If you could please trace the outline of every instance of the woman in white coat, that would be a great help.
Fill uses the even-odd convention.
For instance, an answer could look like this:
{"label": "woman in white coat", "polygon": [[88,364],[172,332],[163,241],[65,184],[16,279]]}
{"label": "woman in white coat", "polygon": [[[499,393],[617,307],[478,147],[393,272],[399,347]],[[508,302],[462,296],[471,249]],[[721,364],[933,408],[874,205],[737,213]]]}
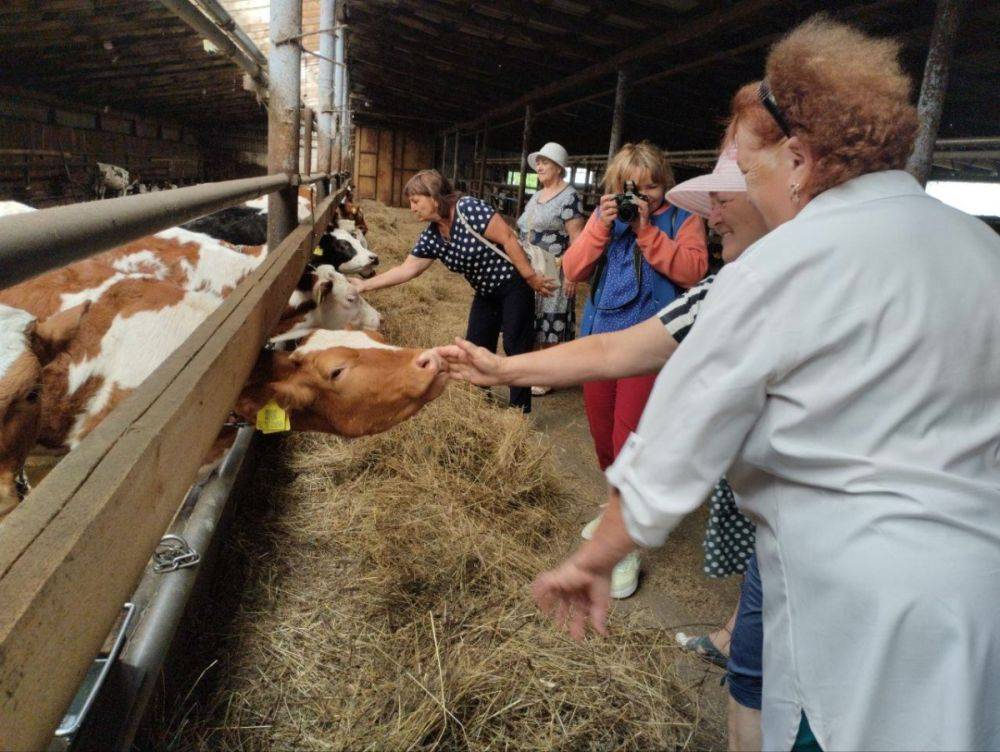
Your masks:
{"label": "woman in white coat", "polygon": [[917,128],[909,82],[898,63],[898,45],[821,18],[806,22],[773,47],[763,82],[742,88],[734,99],[731,126],[750,196],[772,231],[719,274],[700,311],[698,323],[658,379],[639,426],[609,470],[610,504],[592,541],[534,584],[539,605],[580,638],[589,620],[603,633],[610,571],[635,545],[659,546],[683,516],[702,502],[717,477],[726,471],[743,510],[755,519],[764,597],[763,748],[789,750],[810,728],[823,749],[1000,749],[1000,323],[994,302],[1000,285],[1000,238],[984,224],[931,198],[903,170]]}

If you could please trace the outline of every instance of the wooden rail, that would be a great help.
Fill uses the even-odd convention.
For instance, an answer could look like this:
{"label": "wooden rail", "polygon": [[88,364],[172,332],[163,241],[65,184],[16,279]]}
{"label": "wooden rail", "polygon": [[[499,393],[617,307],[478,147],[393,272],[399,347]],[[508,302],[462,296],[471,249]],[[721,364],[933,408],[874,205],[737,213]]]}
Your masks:
{"label": "wooden rail", "polygon": [[55,728],[170,521],[240,391],[300,275],[336,201],[343,196],[343,187],[319,204],[316,224],[300,224],[149,379],[50,473],[24,503],[8,516],[0,535],[0,750],[36,750],[46,747]]}

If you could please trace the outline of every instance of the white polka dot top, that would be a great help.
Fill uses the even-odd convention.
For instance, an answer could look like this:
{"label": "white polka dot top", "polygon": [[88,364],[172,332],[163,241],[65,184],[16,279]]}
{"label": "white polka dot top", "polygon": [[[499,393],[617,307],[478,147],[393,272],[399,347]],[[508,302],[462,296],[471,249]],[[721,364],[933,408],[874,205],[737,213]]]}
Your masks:
{"label": "white polka dot top", "polygon": [[[436,224],[432,223],[423,231],[411,253],[420,258],[440,260],[450,271],[462,274],[477,293],[491,293],[518,274],[512,264],[505,260],[493,249],[485,245],[472,235],[456,217],[453,221],[450,230],[450,240],[445,240],[441,235]],[[458,200],[457,207],[470,225],[481,235],[485,235],[486,228],[495,213],[494,209],[484,202],[471,196],[464,196]]]}

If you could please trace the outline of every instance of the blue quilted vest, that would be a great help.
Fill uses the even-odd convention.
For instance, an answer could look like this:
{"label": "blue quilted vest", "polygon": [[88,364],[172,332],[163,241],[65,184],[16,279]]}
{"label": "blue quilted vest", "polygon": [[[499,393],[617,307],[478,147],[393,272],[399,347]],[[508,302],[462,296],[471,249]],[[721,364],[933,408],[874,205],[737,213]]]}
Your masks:
{"label": "blue quilted vest", "polygon": [[[586,302],[581,323],[581,337],[594,333],[595,323],[601,323],[608,326],[598,326],[598,331],[616,331],[640,322],[660,310],[677,297],[678,289],[671,281],[651,266],[642,254],[633,231],[626,223],[616,220],[612,228],[612,237],[591,278],[591,293]],[[670,205],[667,210],[650,218],[651,223],[674,240],[679,228],[689,216],[689,212]]]}

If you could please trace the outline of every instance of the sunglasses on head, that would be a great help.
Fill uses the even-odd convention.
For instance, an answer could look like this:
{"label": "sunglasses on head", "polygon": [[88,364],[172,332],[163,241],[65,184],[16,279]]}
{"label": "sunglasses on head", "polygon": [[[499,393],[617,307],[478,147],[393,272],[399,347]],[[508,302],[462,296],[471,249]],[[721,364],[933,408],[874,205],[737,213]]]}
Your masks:
{"label": "sunglasses on head", "polygon": [[775,99],[766,80],[762,80],[758,89],[758,97],[761,103],[767,110],[781,130],[786,138],[791,138],[791,129]]}

